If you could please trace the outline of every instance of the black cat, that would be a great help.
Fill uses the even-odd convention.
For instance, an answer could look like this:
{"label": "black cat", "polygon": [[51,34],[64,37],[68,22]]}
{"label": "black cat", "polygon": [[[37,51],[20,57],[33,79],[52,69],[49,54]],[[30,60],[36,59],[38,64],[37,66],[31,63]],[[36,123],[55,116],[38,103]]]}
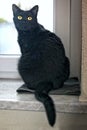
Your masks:
{"label": "black cat", "polygon": [[22,53],[18,64],[18,70],[25,84],[23,85],[26,86],[33,91],[34,91],[36,99],[44,104],[45,110],[46,108],[46,112],[48,119],[49,123],[52,127],[55,123],[56,117],[55,107],[53,101],[49,95],[48,96],[49,91],[56,89],[57,89],[63,86],[64,81],[68,79],[69,75],[69,61],[65,54],[65,51],[62,43],[59,37],[58,37],[53,33],[47,30],[41,25],[38,23],[37,18],[38,9],[38,5],[34,6],[31,10],[26,11],[22,10],[14,4],[12,6],[14,18],[13,18],[15,25],[16,28],[18,32],[18,42]]}

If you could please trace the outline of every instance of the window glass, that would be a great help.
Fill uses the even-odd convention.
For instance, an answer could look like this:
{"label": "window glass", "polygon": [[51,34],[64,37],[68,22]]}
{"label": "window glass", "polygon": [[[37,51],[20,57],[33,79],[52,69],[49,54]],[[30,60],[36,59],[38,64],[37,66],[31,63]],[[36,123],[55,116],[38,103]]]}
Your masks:
{"label": "window glass", "polygon": [[20,5],[21,8],[25,10],[28,9],[29,9],[35,5],[39,5],[39,9],[38,18],[39,23],[43,25],[43,26],[51,31],[53,31],[53,0],[1,0],[0,7],[0,54],[3,55],[3,54],[8,55],[15,55],[20,54],[20,50],[17,42],[17,32],[15,28],[13,23],[13,19],[12,4]]}

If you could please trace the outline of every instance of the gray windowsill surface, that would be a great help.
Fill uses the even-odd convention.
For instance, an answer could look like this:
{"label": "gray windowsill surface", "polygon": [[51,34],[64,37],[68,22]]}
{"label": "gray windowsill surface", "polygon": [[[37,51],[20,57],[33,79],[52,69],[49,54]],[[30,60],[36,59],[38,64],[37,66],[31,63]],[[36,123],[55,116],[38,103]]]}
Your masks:
{"label": "gray windowsill surface", "polygon": [[[25,94],[21,93],[23,94],[18,94],[16,91],[17,88],[21,86],[23,82],[20,80],[8,80],[0,79],[0,110],[17,110],[34,111],[44,111],[44,107],[43,107],[42,103],[39,102],[35,99],[34,94],[31,94],[27,93]],[[50,95],[53,99],[56,107],[56,111],[58,112],[62,112],[77,113],[87,113],[87,103],[83,102],[84,103],[79,102],[79,97],[77,96],[72,96],[56,95]]]}

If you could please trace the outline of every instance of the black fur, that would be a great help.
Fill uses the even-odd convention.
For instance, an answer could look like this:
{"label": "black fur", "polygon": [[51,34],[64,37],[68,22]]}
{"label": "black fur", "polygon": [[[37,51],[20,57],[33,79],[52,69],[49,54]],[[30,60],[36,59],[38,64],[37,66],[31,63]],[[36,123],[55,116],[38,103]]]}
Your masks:
{"label": "black fur", "polygon": [[[69,61],[65,54],[65,51],[62,43],[60,38],[58,37],[53,33],[47,30],[41,25],[38,23],[37,19],[38,7],[37,5],[32,8],[32,9],[28,11],[24,11],[20,9],[15,5],[12,6],[14,16],[13,21],[14,19],[15,26],[18,32],[18,41],[21,51],[21,56],[18,65],[18,70],[26,86],[30,89],[34,90],[35,92],[35,96],[38,101],[42,102],[46,110],[47,117],[50,124],[52,127],[55,123],[56,117],[55,107],[52,98],[48,95],[51,90],[57,89],[63,86],[64,81],[68,79],[69,75]],[[32,20],[30,21],[27,20],[28,16],[32,16]],[[22,20],[18,20],[18,16],[22,16]]]}

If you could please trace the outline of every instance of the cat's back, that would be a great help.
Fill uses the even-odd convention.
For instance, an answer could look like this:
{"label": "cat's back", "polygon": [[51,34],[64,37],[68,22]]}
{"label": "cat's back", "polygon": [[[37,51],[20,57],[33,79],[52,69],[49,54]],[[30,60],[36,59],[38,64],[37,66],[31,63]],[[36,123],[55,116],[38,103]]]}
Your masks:
{"label": "cat's back", "polygon": [[36,38],[38,40],[36,40],[38,44],[39,42],[39,47],[42,48],[43,51],[46,51],[47,49],[47,53],[51,53],[50,52],[53,54],[57,53],[59,55],[64,57],[65,55],[65,50],[62,42],[60,38],[54,33],[50,31],[45,29],[42,27],[41,26],[41,31],[40,32]]}

